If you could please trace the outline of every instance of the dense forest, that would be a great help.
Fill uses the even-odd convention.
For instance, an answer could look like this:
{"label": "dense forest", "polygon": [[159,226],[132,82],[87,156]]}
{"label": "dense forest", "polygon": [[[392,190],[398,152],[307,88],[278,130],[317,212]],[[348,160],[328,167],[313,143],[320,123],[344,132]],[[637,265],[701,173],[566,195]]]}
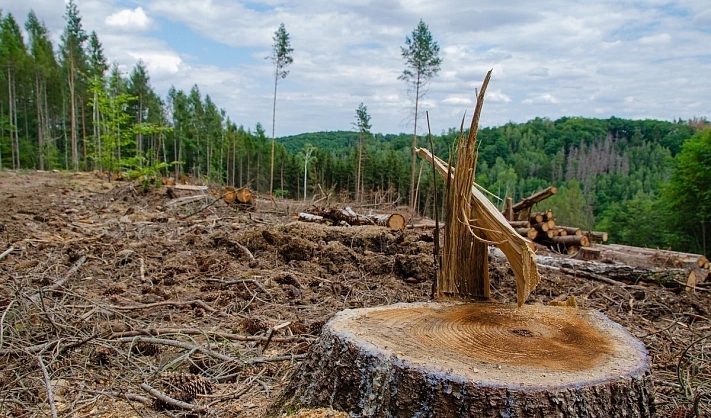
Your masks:
{"label": "dense forest", "polygon": [[[145,65],[140,60],[127,76],[121,73],[117,64],[110,65],[96,32],[86,34],[75,2],[67,2],[66,25],[55,48],[45,24],[31,11],[24,24],[26,39],[17,20],[10,14],[0,15],[0,169],[37,169],[88,170],[148,177],[158,174],[177,177],[190,176],[205,182],[250,187],[257,192],[269,193],[271,144],[261,123],[249,128],[233,120],[196,85],[187,92],[172,87],[164,98],[154,91]],[[559,193],[544,203],[556,213],[559,223],[609,231],[612,242],[659,247],[710,254],[705,239],[711,228],[706,221],[711,209],[711,134],[706,119],[663,121],[654,120],[596,119],[573,117],[551,120],[543,118],[480,129],[477,182],[491,191],[495,204],[508,195],[515,201],[550,185],[558,185]],[[277,139],[274,160],[274,194],[278,197],[298,198],[322,190],[353,200],[356,196],[365,203],[408,204],[412,134],[372,134],[362,122],[366,106],[354,110],[354,122],[343,131],[309,133]],[[417,210],[431,216],[434,206],[432,170],[420,162],[417,179]],[[435,153],[446,160],[460,133],[456,127],[432,136]],[[430,144],[424,135],[419,145]]]}

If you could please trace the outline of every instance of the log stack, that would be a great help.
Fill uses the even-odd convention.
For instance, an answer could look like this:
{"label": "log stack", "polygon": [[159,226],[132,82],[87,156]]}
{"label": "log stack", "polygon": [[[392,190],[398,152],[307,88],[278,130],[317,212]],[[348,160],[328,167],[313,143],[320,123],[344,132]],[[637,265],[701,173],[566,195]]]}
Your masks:
{"label": "log stack", "polygon": [[[557,225],[555,219],[553,211],[549,210],[537,212],[532,212],[532,206],[557,193],[557,187],[551,186],[526,198],[515,204],[507,203],[506,209],[502,212],[511,225],[520,235],[529,239],[554,251],[566,254],[577,254],[581,248],[589,248],[595,243],[607,242],[608,235],[606,232],[586,231],[576,227]],[[593,253],[586,253],[589,258]]]}
{"label": "log stack", "polygon": [[[666,285],[686,285],[686,290],[693,290],[697,284],[707,281],[709,274],[710,261],[703,255],[684,253],[660,249],[643,248],[613,244],[599,245],[608,241],[608,233],[600,231],[585,231],[576,227],[556,225],[554,214],[551,210],[536,212],[531,211],[533,205],[539,203],[557,192],[556,187],[550,187],[513,205],[507,203],[506,208],[502,213],[507,219],[512,227],[522,236],[553,251],[571,255],[576,254],[577,258],[588,261],[605,260],[624,265],[634,270],[637,280],[670,283]],[[674,275],[673,281],[666,276],[661,279],[658,270],[667,270]]]}

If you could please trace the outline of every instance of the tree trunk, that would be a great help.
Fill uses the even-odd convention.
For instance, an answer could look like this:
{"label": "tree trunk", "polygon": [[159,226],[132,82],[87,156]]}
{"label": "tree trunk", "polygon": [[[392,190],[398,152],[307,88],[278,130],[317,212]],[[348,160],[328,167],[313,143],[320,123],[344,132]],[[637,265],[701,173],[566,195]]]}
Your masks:
{"label": "tree trunk", "polygon": [[535,204],[557,193],[557,188],[554,186],[550,186],[544,190],[536,193],[532,195],[513,205],[513,211],[518,212],[531,207]]}
{"label": "tree trunk", "polygon": [[417,129],[418,113],[419,99],[420,77],[420,72],[417,73],[416,88],[415,110],[414,131],[412,149],[411,177],[410,180],[410,206],[413,210],[415,207],[415,186],[416,164],[417,156],[416,154],[418,146]]}
{"label": "tree trunk", "polygon": [[279,66],[277,64],[275,67],[275,80],[274,89],[273,110],[272,131],[271,154],[270,175],[270,179],[269,194],[273,196],[273,182],[274,164],[275,142],[275,118],[276,106],[277,90],[279,70]]}
{"label": "tree trunk", "polygon": [[647,353],[642,343],[599,312],[574,308],[526,305],[522,307],[484,303],[478,304],[450,304],[424,303],[342,311],[328,323],[285,389],[269,411],[269,416],[276,417],[285,411],[329,406],[359,417],[651,417],[655,412]]}
{"label": "tree trunk", "polygon": [[70,96],[70,129],[71,151],[72,166],[74,171],[78,171],[78,157],[76,123],[76,101],[75,94],[74,59],[70,54],[69,86]]}

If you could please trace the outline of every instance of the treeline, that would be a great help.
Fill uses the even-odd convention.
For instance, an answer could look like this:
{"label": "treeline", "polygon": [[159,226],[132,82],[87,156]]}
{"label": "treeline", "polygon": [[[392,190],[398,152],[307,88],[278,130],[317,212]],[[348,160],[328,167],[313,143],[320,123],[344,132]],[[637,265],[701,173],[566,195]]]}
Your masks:
{"label": "treeline", "polygon": [[[196,84],[187,92],[172,87],[164,99],[154,92],[145,66],[140,60],[127,76],[120,73],[117,64],[109,65],[96,32],[86,34],[75,2],[67,2],[66,25],[55,49],[45,24],[31,11],[24,25],[27,40],[12,14],[0,15],[0,168],[88,170],[180,177],[187,175],[221,184],[251,187],[255,192],[269,193],[270,186],[271,144],[259,122],[252,129],[232,120],[208,95],[203,96]],[[553,184],[560,192],[544,204],[556,212],[560,224],[607,230],[614,242],[707,253],[706,237],[711,235],[708,215],[711,211],[711,140],[706,119],[672,121],[572,118],[553,120],[538,118],[528,122],[480,129],[477,182],[500,198],[511,196],[515,201]],[[365,203],[408,205],[412,134],[371,134],[368,129],[311,133],[278,139],[275,151],[273,188],[276,196],[296,198],[322,191],[350,199],[358,198]],[[435,205],[432,169],[420,163],[415,179],[417,192],[416,207],[420,213],[431,215]],[[432,137],[435,153],[446,160],[460,133],[454,128]],[[422,136],[420,147],[430,143]]]}

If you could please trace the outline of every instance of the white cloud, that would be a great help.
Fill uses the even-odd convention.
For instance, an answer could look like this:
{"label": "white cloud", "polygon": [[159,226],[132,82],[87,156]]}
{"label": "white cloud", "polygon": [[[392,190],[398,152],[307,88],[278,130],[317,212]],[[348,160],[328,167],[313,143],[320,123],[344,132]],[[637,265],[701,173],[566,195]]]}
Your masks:
{"label": "white cloud", "polygon": [[[397,79],[405,67],[399,50],[422,16],[440,46],[442,69],[429,83],[422,110],[432,110],[432,128],[435,133],[459,124],[463,108],[472,108],[475,93],[489,68],[494,70],[482,116],[482,124],[523,122],[533,117],[590,116],[648,117],[665,119],[711,115],[711,84],[703,82],[711,71],[707,45],[711,45],[711,8],[699,0],[649,0],[642,2],[592,2],[580,0],[545,0],[534,4],[524,0],[493,3],[482,0],[442,0],[438,2],[390,0],[179,0],[77,0],[86,31],[96,30],[110,60],[119,62],[127,72],[139,58],[147,64],[155,90],[163,96],[170,85],[187,90],[195,83],[236,121],[250,127],[259,121],[270,126],[274,71],[268,59],[273,33],[281,22],[285,23],[295,53],[290,75],[279,84],[276,135],[293,134],[309,130],[349,129],[359,102],[368,106],[375,132],[405,132],[413,101],[404,83]],[[56,41],[63,27],[63,3],[50,0],[3,0],[3,13],[12,12],[21,24],[31,7],[47,23]]]}
{"label": "white cloud", "polygon": [[486,94],[486,100],[493,102],[506,103],[507,103],[511,102],[511,98],[507,95],[503,93],[499,90],[496,90],[492,91],[487,91]]}
{"label": "white cloud", "polygon": [[441,101],[443,102],[441,103],[462,106],[469,106],[473,104],[473,100],[469,98],[452,96],[450,96]]}
{"label": "white cloud", "polygon": [[139,6],[133,10],[129,9],[124,9],[117,12],[106,17],[105,22],[107,26],[127,31],[130,30],[147,31],[152,26],[152,21],[146,14],[141,6]]}

